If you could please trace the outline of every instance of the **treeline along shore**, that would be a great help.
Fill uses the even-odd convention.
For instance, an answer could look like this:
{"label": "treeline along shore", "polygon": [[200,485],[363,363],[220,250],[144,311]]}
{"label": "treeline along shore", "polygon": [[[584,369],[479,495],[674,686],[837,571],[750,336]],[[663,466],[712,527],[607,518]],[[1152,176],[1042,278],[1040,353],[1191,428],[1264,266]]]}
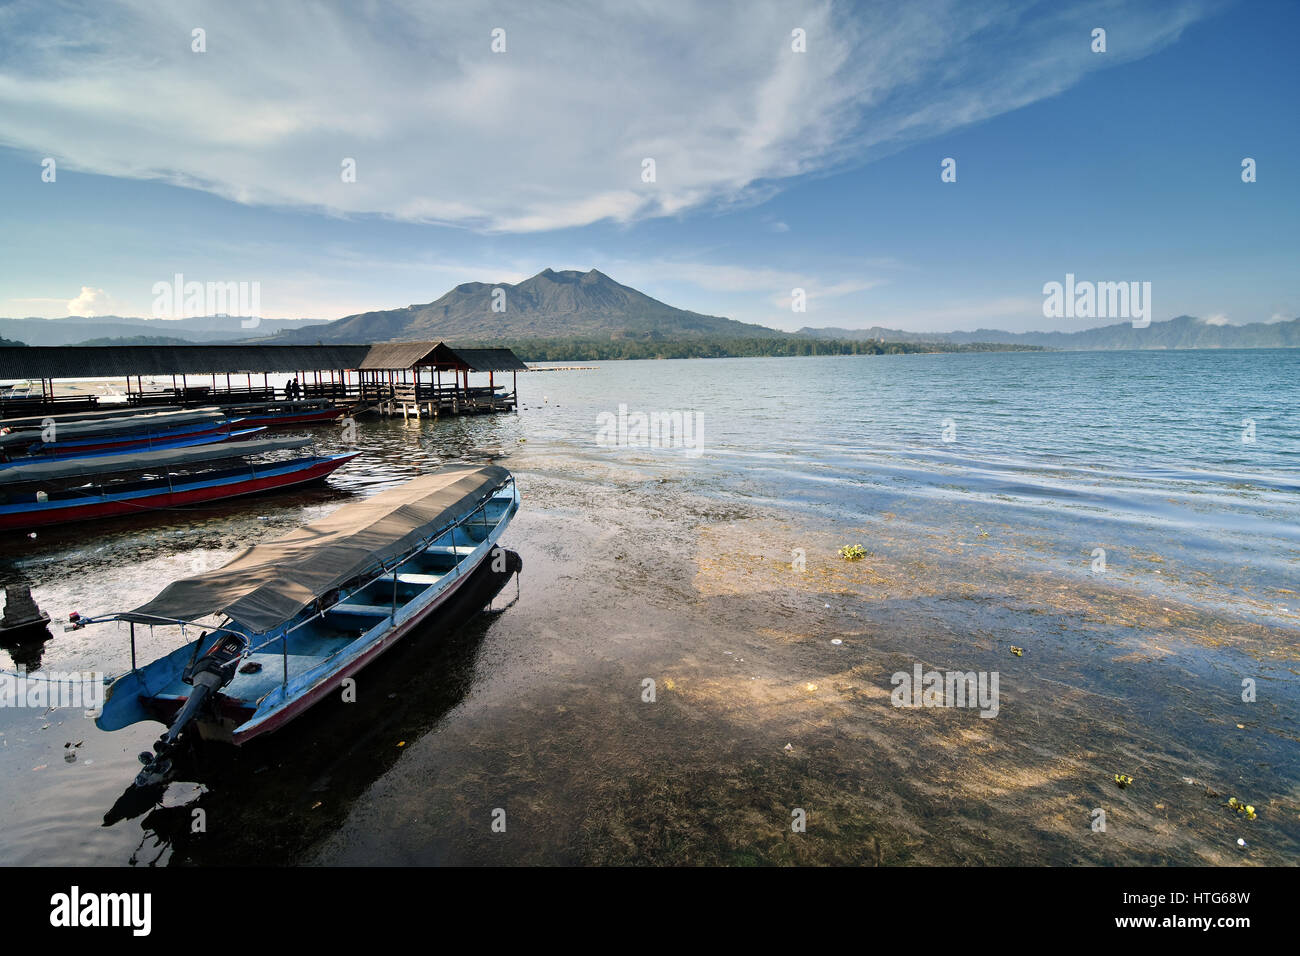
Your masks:
{"label": "treeline along shore", "polygon": [[[957,344],[938,342],[910,343],[905,342],[756,338],[734,339],[697,339],[673,341],[636,340],[528,339],[506,343],[524,362],[539,362],[746,357],[776,357],[1006,351],[1046,351],[1043,347],[986,343]],[[501,346],[500,342],[475,344],[475,346]]]}

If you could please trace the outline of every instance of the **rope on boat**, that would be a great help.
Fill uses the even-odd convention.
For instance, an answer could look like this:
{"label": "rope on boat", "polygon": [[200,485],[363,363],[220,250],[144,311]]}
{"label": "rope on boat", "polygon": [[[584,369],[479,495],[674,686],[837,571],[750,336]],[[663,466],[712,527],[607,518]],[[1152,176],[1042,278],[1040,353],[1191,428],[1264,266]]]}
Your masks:
{"label": "rope on boat", "polygon": [[[27,673],[11,672],[0,669],[0,675],[8,676],[26,680],[37,681],[53,684],[70,684],[74,683],[87,684],[101,684],[107,682],[107,678],[72,680],[50,678]],[[89,673],[99,673],[84,671],[71,671],[70,674]]]}

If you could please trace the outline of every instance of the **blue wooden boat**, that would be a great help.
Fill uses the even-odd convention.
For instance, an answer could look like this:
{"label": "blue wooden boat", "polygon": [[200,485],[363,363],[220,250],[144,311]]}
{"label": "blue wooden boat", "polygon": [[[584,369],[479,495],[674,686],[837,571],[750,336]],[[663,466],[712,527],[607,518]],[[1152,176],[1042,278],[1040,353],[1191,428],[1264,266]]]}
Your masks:
{"label": "blue wooden boat", "polygon": [[49,460],[39,458],[0,469],[0,533],[144,513],[151,510],[183,508],[242,496],[276,491],[322,480],[359,453],[287,458],[271,456],[311,444],[310,437],[226,442],[187,447]]}
{"label": "blue wooden boat", "polygon": [[[149,441],[124,447],[103,448],[97,447],[87,449],[71,444],[52,444],[0,462],[0,470],[41,461],[52,461],[76,458],[100,458],[116,455],[130,455],[142,449],[159,450],[194,447],[232,441],[243,441],[266,431],[265,425],[226,431],[215,431],[192,435],[181,435],[169,438],[155,438]],[[232,425],[240,420],[231,420]]]}
{"label": "blue wooden boat", "polygon": [[[132,610],[83,619],[78,625],[108,621],[130,622],[132,669],[111,683],[97,725],[110,732],[141,721],[160,720],[168,725],[151,752],[140,755],[144,768],[135,782],[144,787],[165,779],[171,768],[170,755],[186,731],[239,745],[279,728],[325,697],[432,615],[487,560],[504,562],[506,553],[497,543],[520,504],[514,479],[504,467],[447,467],[343,508],[280,539],[252,547],[219,570],[172,583],[149,602]],[[135,625],[176,626],[188,640],[177,650],[141,667],[135,663]]]}
{"label": "blue wooden boat", "polygon": [[162,443],[203,435],[228,434],[239,420],[216,408],[188,410],[83,419],[51,416],[38,423],[0,423],[0,456],[59,456],[75,453],[105,454],[120,451],[162,447]]}

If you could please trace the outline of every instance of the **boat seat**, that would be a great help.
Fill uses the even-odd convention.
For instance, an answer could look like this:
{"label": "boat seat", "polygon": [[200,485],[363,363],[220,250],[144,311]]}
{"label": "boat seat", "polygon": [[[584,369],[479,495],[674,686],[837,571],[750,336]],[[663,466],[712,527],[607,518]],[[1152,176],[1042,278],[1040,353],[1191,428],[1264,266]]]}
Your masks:
{"label": "boat seat", "polygon": [[456,554],[463,555],[472,553],[475,549],[475,546],[458,545],[459,546],[443,545],[432,545],[425,549],[425,553],[436,554]]}
{"label": "boat seat", "polygon": [[[426,586],[434,584],[440,580],[446,575],[440,574],[431,574],[419,573],[401,572],[396,575],[397,582],[402,584],[415,585],[422,585]],[[391,572],[383,577],[383,580],[392,581],[394,576]]]}
{"label": "boat seat", "polygon": [[372,605],[340,603],[331,607],[327,613],[333,614],[342,613],[369,616],[389,616],[392,612],[392,605]]}

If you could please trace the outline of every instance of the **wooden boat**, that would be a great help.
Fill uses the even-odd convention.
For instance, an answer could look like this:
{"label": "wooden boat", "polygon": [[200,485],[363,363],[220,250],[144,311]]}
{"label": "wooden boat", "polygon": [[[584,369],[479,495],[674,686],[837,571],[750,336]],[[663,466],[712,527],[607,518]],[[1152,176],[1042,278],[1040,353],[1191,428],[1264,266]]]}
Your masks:
{"label": "wooden boat", "polygon": [[347,409],[334,406],[323,400],[287,400],[282,402],[223,406],[223,410],[229,414],[238,416],[247,424],[270,427],[317,424],[335,421],[346,413]]}
{"label": "wooden boat", "polygon": [[[220,570],[174,582],[150,601],[132,610],[83,619],[78,625],[115,621],[130,622],[132,669],[111,683],[97,725],[110,732],[151,718],[169,724],[151,753],[141,754],[140,787],[156,783],[170,771],[170,755],[183,733],[194,727],[201,736],[241,744],[279,728],[314,705],[436,612],[484,561],[506,561],[498,541],[520,504],[513,477],[503,467],[447,467],[343,508],[280,539],[252,547]],[[191,629],[202,632],[171,653],[139,668],[135,663],[136,624],[179,627],[187,637]]]}
{"label": "wooden boat", "polygon": [[229,434],[239,421],[214,408],[183,412],[166,412],[116,417],[59,421],[51,419],[54,440],[46,441],[44,426],[36,425],[13,428],[0,435],[0,455],[65,455],[161,446],[172,441],[206,435]]}
{"label": "wooden boat", "polygon": [[203,430],[193,435],[182,435],[166,439],[152,439],[145,441],[127,443],[120,447],[112,446],[107,447],[81,448],[71,444],[59,443],[50,445],[45,448],[0,461],[0,472],[9,467],[40,461],[66,460],[72,458],[91,458],[130,453],[140,449],[159,450],[192,447],[219,443],[244,441],[265,432],[265,426],[234,430],[224,429]]}
{"label": "wooden boat", "polygon": [[[321,480],[359,453],[258,461],[234,461],[310,445],[310,438],[287,438],[234,442],[102,456],[15,464],[0,470],[0,531],[26,530],[65,523],[108,518],[151,510],[170,509],[292,487]],[[224,467],[189,470],[193,465],[229,461]],[[115,480],[84,482],[106,476],[117,476]]]}

